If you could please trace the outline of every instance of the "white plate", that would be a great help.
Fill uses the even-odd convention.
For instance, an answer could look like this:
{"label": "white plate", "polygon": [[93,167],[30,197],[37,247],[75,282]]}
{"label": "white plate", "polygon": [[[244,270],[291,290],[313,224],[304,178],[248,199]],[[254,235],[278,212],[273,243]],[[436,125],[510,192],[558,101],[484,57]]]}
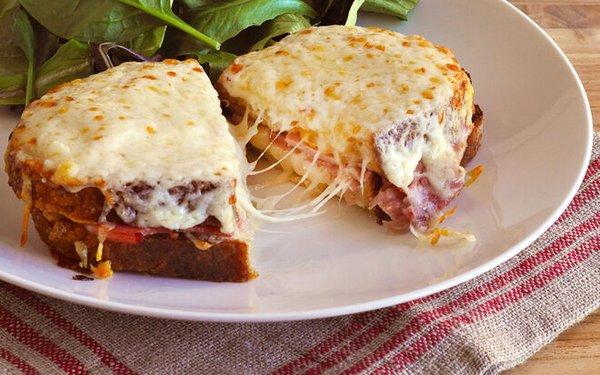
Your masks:
{"label": "white plate", "polygon": [[[554,222],[573,196],[582,179],[591,151],[592,126],[590,110],[582,85],[571,65],[560,50],[542,30],[508,3],[490,0],[472,1],[425,0],[421,3],[406,23],[379,16],[362,16],[361,23],[422,35],[453,49],[473,77],[477,101],[485,112],[485,134],[483,146],[473,164],[485,164],[485,172],[477,183],[457,198],[458,214],[448,222],[450,226],[471,228],[479,239],[475,244],[456,248],[420,248],[410,235],[388,235],[362,211],[330,204],[328,213],[311,222],[299,222],[275,228],[287,233],[257,233],[255,263],[261,275],[257,280],[244,284],[198,282],[121,273],[109,280],[85,282],[71,280],[73,272],[57,267],[39,238],[34,233],[26,250],[18,247],[22,206],[9,189],[3,173],[0,182],[0,279],[22,287],[65,300],[116,311],[177,319],[224,321],[271,321],[315,318],[352,313],[394,305],[436,292],[473,278],[506,260],[528,245]],[[16,123],[15,116],[3,111],[0,115],[2,143]]]}

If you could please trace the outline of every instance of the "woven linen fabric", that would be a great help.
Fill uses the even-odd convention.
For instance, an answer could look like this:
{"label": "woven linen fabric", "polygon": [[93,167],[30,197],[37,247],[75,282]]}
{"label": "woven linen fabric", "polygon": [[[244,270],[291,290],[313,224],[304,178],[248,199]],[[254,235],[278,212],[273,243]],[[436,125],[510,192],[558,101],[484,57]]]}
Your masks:
{"label": "woven linen fabric", "polygon": [[574,199],[556,223],[529,247],[507,262],[475,279],[440,293],[394,307],[344,317],[285,323],[230,324],[171,321],[106,312],[44,297],[4,283],[0,283],[0,373],[143,374],[251,374],[342,373],[493,374],[521,363],[571,325],[600,306],[600,136],[596,136],[590,165],[583,183]]}

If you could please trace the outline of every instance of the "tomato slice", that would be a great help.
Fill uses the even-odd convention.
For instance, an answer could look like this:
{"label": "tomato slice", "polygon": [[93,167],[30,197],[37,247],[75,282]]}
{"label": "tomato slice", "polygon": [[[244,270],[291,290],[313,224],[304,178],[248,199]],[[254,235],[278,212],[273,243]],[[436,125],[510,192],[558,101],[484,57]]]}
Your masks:
{"label": "tomato slice", "polygon": [[[97,235],[101,231],[105,232],[105,237],[107,241],[131,244],[138,244],[142,242],[145,236],[163,233],[168,234],[172,237],[176,238],[180,232],[175,231],[164,228],[141,228],[122,225],[104,224],[91,224],[86,226],[88,231]],[[212,225],[205,225],[201,224],[184,231],[188,233],[210,235],[224,237],[230,237],[230,234],[225,234],[221,232],[219,227]]]}
{"label": "tomato slice", "polygon": [[118,228],[107,233],[106,238],[108,241],[115,242],[130,244],[138,244],[143,241],[144,235],[140,232],[135,232],[127,230],[121,230]]}

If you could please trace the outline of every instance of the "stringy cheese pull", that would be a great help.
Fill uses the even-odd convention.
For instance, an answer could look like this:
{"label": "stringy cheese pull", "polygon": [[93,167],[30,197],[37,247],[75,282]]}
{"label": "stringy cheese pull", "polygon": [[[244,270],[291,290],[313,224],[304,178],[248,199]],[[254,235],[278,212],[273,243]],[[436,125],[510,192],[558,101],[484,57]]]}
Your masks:
{"label": "stringy cheese pull", "polygon": [[478,165],[468,172],[466,178],[465,187],[470,187],[479,177],[483,171],[484,169],[483,165]]}
{"label": "stringy cheese pull", "polygon": [[23,211],[23,215],[21,228],[20,245],[22,247],[26,246],[26,245],[28,241],[28,230],[29,224],[30,210],[30,206],[26,204]]}
{"label": "stringy cheese pull", "polygon": [[105,241],[108,234],[113,228],[114,230],[114,226],[109,225],[105,224],[103,224],[99,226],[97,235],[98,243],[96,254],[96,261],[99,262],[102,260],[103,255],[104,241]]}
{"label": "stringy cheese pull", "polygon": [[476,242],[476,237],[470,231],[459,231],[448,228],[439,227],[443,222],[456,213],[456,207],[452,207],[440,215],[436,221],[434,228],[427,232],[422,232],[418,230],[411,225],[410,230],[419,241],[428,243],[432,246],[436,246],[440,241],[443,238],[453,239],[458,241],[463,240],[469,242]]}
{"label": "stringy cheese pull", "polygon": [[100,279],[104,279],[113,276],[113,272],[111,266],[111,261],[108,260],[106,261],[99,262],[97,267],[96,267],[92,265],[91,269],[95,276]]}
{"label": "stringy cheese pull", "polygon": [[453,216],[456,212],[456,207],[453,207],[449,209],[441,215],[440,216],[437,221],[439,223],[437,224],[442,224],[444,221]]}
{"label": "stringy cheese pull", "polygon": [[22,221],[20,242],[20,246],[23,247],[27,244],[28,240],[28,235],[29,221],[30,213],[32,205],[32,183],[30,178],[26,175],[22,173],[21,199],[25,202]]}
{"label": "stringy cheese pull", "polygon": [[469,242],[476,242],[476,237],[471,232],[467,231],[458,231],[447,228],[436,228],[426,233],[421,232],[417,230],[411,225],[410,229],[414,236],[421,242],[425,242],[432,246],[436,246],[442,238],[446,238],[458,240],[463,240]]}
{"label": "stringy cheese pull", "polygon": [[81,241],[75,241],[74,244],[75,250],[80,259],[79,266],[80,267],[84,269],[88,269],[88,249],[85,243]]}
{"label": "stringy cheese pull", "polygon": [[101,242],[100,240],[97,247],[96,256],[96,261],[98,262],[102,260],[103,252],[103,239]]}

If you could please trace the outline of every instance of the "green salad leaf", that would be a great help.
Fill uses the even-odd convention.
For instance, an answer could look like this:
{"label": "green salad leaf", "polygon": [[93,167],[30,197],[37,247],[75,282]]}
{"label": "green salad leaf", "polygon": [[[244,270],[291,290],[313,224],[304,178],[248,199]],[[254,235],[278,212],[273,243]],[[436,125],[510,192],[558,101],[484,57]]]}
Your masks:
{"label": "green salad leaf", "polygon": [[74,39],[84,42],[98,42],[111,41],[119,43],[127,42],[152,29],[161,25],[161,21],[149,15],[138,9],[114,0],[20,0],[21,4],[30,15],[53,34],[65,39]]}
{"label": "green salad leaf", "polygon": [[18,0],[0,0],[0,19],[4,17],[5,14],[18,6],[19,4]]}
{"label": "green salad leaf", "polygon": [[[222,43],[236,36],[242,31],[252,26],[256,26],[283,14],[296,14],[306,16],[310,18],[316,16],[314,10],[302,0],[241,0],[219,1],[214,0],[198,2],[201,6],[187,10],[184,14],[184,18],[197,29]],[[186,38],[178,53],[183,54],[199,50],[203,47],[188,38]]]}
{"label": "green salad leaf", "polygon": [[317,17],[313,20],[315,24],[320,24],[321,22],[329,12],[331,8],[334,3],[343,3],[347,1],[333,0],[306,0],[305,2],[309,4],[317,13]]}
{"label": "green salad leaf", "polygon": [[249,50],[259,50],[265,47],[273,38],[287,34],[297,32],[311,26],[310,22],[306,17],[296,14],[283,14],[270,21],[268,21],[261,26],[261,39],[251,46]]}
{"label": "green salad leaf", "polygon": [[419,0],[366,0],[361,10],[372,12],[392,15],[400,18],[406,20],[409,12],[415,7]]}
{"label": "green salad leaf", "polygon": [[17,19],[22,11],[16,6],[8,7],[2,8],[7,10],[0,19],[0,61],[0,104],[23,104],[25,100],[28,73],[32,70],[24,49],[30,51],[26,44],[26,35],[21,35],[20,26],[22,25],[17,26]]}
{"label": "green salad leaf", "polygon": [[27,66],[25,100],[25,105],[29,104],[29,103],[34,96],[34,84],[35,74],[34,70],[36,61],[35,60],[35,37],[31,23],[27,14],[19,7],[14,10],[13,34],[17,45],[21,48],[27,60]]}
{"label": "green salad leaf", "polygon": [[55,35],[49,32],[40,25],[33,20],[31,20],[35,37],[35,51],[36,69],[38,68],[55,53],[58,48],[60,44],[60,39]]}
{"label": "green salad leaf", "polygon": [[83,78],[93,73],[93,63],[91,57],[89,45],[75,40],[70,40],[61,46],[54,55],[40,67],[35,84],[38,95],[43,95],[51,88],[61,83],[67,82],[79,78]]}
{"label": "green salad leaf", "polygon": [[200,64],[202,64],[206,67],[208,67],[208,74],[211,79],[214,83],[218,78],[223,70],[229,66],[237,56],[233,54],[227,52],[221,51],[215,51],[209,53],[203,54],[199,54],[196,56]]}
{"label": "green salad leaf", "polygon": [[167,29],[167,26],[161,26],[154,29],[141,34],[128,43],[124,43],[124,46],[128,47],[141,54],[147,57],[150,57],[156,53],[161,47],[164,41]]}
{"label": "green salad leaf", "polygon": [[181,2],[185,7],[190,8],[195,8],[216,2],[215,0],[181,0]]}
{"label": "green salad leaf", "polygon": [[138,9],[162,21],[167,25],[172,26],[182,31],[207,45],[212,48],[218,50],[220,47],[220,42],[210,37],[199,31],[185,22],[174,13],[171,8],[172,4],[171,0],[116,0],[122,3]]}
{"label": "green salad leaf", "polygon": [[194,56],[203,64],[213,80],[240,54],[264,48],[288,34],[297,32],[312,25],[356,24],[358,9],[393,15],[404,20],[419,0],[0,0],[0,104],[25,104],[42,95],[53,86],[77,78],[85,77],[101,69],[101,57],[95,50],[110,43],[111,65],[127,61],[159,60],[166,57],[179,58]]}

